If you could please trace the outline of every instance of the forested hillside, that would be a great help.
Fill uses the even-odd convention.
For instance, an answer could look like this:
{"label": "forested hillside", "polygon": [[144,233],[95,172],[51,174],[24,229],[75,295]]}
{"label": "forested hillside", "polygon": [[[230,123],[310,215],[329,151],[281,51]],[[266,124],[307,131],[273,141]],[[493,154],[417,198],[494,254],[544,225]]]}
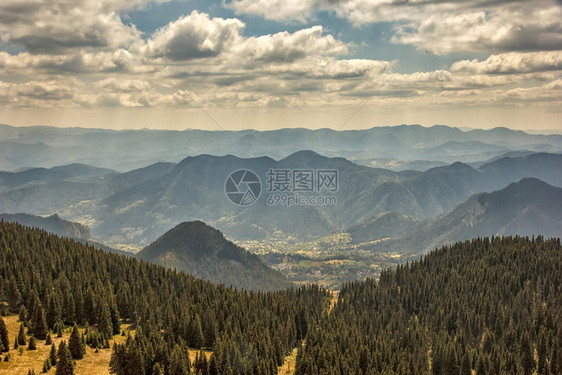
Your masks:
{"label": "forested hillside", "polygon": [[[111,370],[114,374],[148,375],[155,374],[187,374],[192,367],[186,352],[188,348],[211,348],[213,352],[208,361],[200,356],[193,366],[204,373],[236,374],[249,373],[274,374],[288,352],[306,335],[308,326],[313,325],[320,317],[328,302],[328,293],[315,287],[310,287],[274,293],[247,293],[212,284],[185,274],[123,256],[103,252],[68,239],[60,238],[40,230],[27,228],[15,223],[0,222],[0,301],[5,301],[0,309],[10,313],[19,313],[22,321],[39,345],[45,345],[49,330],[56,332],[67,326],[89,324],[90,333],[85,342],[94,347],[106,345],[107,339],[119,333],[121,322],[132,322],[136,333],[122,344],[113,346]],[[3,357],[13,352],[14,338],[9,337],[8,345],[0,345]]]}
{"label": "forested hillside", "polygon": [[347,284],[341,292],[339,301],[328,317],[308,333],[305,345],[299,350],[296,374],[471,374],[471,370],[478,374],[562,374],[562,247],[559,239],[497,237],[490,239],[486,238],[460,243],[433,252],[417,262],[382,272],[380,282],[372,280]]}
{"label": "forested hillside", "polygon": [[258,257],[224,238],[222,233],[200,221],[193,221],[178,224],[136,255],[140,259],[174,269],[185,271],[191,275],[211,281],[216,284],[223,284],[241,289],[259,291],[270,291],[289,288],[293,285],[279,272],[265,265]]}

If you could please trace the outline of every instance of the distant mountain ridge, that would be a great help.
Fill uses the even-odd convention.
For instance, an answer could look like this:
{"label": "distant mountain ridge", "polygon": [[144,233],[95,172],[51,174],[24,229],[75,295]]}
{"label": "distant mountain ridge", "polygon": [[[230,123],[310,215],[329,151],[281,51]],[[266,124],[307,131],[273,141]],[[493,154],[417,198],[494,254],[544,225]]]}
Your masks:
{"label": "distant mountain ridge", "polygon": [[441,246],[472,239],[477,237],[515,235],[527,236],[562,237],[562,188],[555,187],[535,178],[525,178],[500,190],[489,193],[480,193],[473,195],[464,202],[453,209],[434,218],[427,219],[412,226],[396,237],[374,244],[370,248],[377,251],[399,251],[413,253],[427,252]]}
{"label": "distant mountain ridge", "polygon": [[65,220],[61,218],[56,214],[54,214],[48,217],[43,217],[21,213],[19,214],[0,214],[0,220],[8,222],[17,222],[23,225],[42,229],[59,236],[85,241],[91,239],[90,230],[89,228],[81,224]]}
{"label": "distant mountain ridge", "polygon": [[205,279],[217,284],[223,284],[241,289],[270,291],[288,288],[292,285],[282,274],[268,267],[255,255],[225,239],[222,233],[200,221],[193,221],[179,224],[164,234],[136,255],[139,259],[171,268],[184,271],[196,277]]}
{"label": "distant mountain ridge", "polygon": [[[343,158],[329,158],[310,151],[300,151],[278,161],[268,157],[242,159],[232,155],[224,156],[203,155],[186,158],[179,163],[160,163],[125,173],[111,173],[103,175],[47,181],[39,179],[11,189],[8,181],[3,185],[5,190],[0,193],[0,212],[26,212],[37,215],[48,215],[58,211],[73,221],[86,222],[92,229],[93,236],[111,245],[146,246],[171,227],[182,221],[201,220],[219,229],[230,239],[239,241],[278,238],[292,242],[308,241],[345,228],[360,224],[382,213],[392,212],[418,219],[427,219],[451,210],[475,193],[496,191],[526,177],[534,177],[556,186],[562,186],[562,155],[540,153],[519,157],[498,159],[477,169],[460,162],[422,172],[410,171],[396,172],[389,170],[358,165]],[[272,169],[338,170],[339,189],[331,194],[338,200],[336,205],[275,206],[267,204],[267,170]],[[262,196],[251,206],[237,206],[228,200],[224,190],[225,182],[229,174],[238,169],[250,169],[260,177],[262,184]]]}
{"label": "distant mountain ridge", "polygon": [[203,154],[222,155],[232,154],[241,157],[249,158],[267,155],[278,160],[300,150],[312,150],[327,156],[337,156],[366,163],[392,160],[384,166],[388,168],[414,166],[423,170],[438,163],[451,163],[455,161],[474,162],[491,159],[511,151],[552,152],[562,152],[562,135],[557,134],[547,135],[533,134],[502,128],[483,130],[467,130],[441,125],[426,127],[415,125],[385,126],[359,130],[344,130],[291,128],[267,131],[250,130],[230,131],[209,131],[190,129],[182,131],[160,130],[119,130],[72,128],[59,128],[42,126],[28,127],[15,127],[0,124],[0,170],[16,170],[23,167],[34,166],[49,167],[77,162],[123,171],[139,168],[158,162],[178,162],[186,157]]}

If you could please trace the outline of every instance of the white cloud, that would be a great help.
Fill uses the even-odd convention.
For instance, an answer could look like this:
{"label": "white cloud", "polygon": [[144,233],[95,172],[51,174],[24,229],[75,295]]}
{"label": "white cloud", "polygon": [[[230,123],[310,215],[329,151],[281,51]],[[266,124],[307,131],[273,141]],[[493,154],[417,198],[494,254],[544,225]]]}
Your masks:
{"label": "white cloud", "polygon": [[118,12],[125,2],[95,1],[82,0],[72,1],[57,0],[49,1],[36,1],[32,0],[22,1],[7,0],[0,3],[0,35],[3,43],[21,46],[31,53],[52,54],[57,54],[77,48],[102,48],[110,49],[129,45],[140,38],[140,34],[134,26],[123,24]]}
{"label": "white cloud", "polygon": [[478,74],[510,74],[562,70],[562,51],[545,51],[543,52],[517,53],[516,52],[492,55],[483,61],[473,60],[465,60],[454,63],[451,67],[451,71],[468,72]]}
{"label": "white cloud", "polygon": [[245,27],[244,23],[237,19],[210,18],[208,14],[193,11],[190,15],[181,17],[177,20],[156,31],[148,42],[148,55],[155,57],[164,57],[170,60],[182,61],[201,58],[211,57],[215,57],[227,50],[240,38],[240,31]]}
{"label": "white cloud", "polygon": [[401,0],[304,0],[300,1],[264,0],[234,0],[227,4],[236,12],[242,14],[252,14],[279,21],[305,21],[313,18],[319,11],[328,11],[348,20],[356,26],[378,22],[397,22],[393,42],[403,44],[411,44],[421,49],[440,54],[458,51],[525,51],[562,49],[562,15],[560,6],[551,0],[522,1],[518,0],[468,0],[464,1],[420,0],[405,1]]}
{"label": "white cloud", "polygon": [[528,51],[562,49],[562,25],[560,21],[562,14],[559,6],[551,6],[547,8],[535,7],[536,3],[530,3],[524,6],[486,9],[480,9],[469,11],[458,10],[433,14],[427,14],[427,17],[394,27],[396,32],[392,40],[396,43],[409,44],[434,53],[441,54],[457,51]]}

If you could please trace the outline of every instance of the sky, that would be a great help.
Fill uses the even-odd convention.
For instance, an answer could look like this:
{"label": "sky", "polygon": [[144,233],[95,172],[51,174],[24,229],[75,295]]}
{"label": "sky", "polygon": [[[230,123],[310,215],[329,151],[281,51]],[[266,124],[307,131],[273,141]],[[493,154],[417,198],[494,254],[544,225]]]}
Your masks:
{"label": "sky", "polygon": [[152,0],[1,0],[0,5],[0,123],[19,126],[39,125],[88,127],[121,129],[125,128],[234,130],[247,128],[265,130],[289,127],[355,129],[401,124],[444,125],[477,128],[504,126],[516,129],[562,129],[562,1],[549,0]]}

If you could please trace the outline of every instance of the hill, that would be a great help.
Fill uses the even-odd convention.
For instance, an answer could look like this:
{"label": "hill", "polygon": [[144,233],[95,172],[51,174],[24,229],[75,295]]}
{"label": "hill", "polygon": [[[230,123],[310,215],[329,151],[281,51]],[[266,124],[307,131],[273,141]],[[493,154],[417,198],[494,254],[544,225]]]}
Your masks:
{"label": "hill", "polygon": [[149,262],[184,271],[195,276],[211,281],[216,284],[223,284],[241,289],[270,291],[287,288],[292,285],[282,274],[268,267],[255,255],[225,239],[221,232],[199,221],[181,223],[167,232],[137,254],[138,258]]}
{"label": "hill", "polygon": [[349,228],[346,232],[350,234],[352,244],[357,244],[397,237],[405,233],[421,220],[394,212],[387,212],[385,213],[379,214],[367,221]]}
{"label": "hill", "polygon": [[481,193],[473,195],[463,203],[448,212],[433,218],[425,220],[411,227],[401,235],[388,241],[374,245],[376,249],[399,250],[414,253],[426,252],[440,246],[460,241],[469,240],[476,237],[500,235],[520,235],[524,236],[543,235],[549,237],[562,237],[562,188],[555,187],[534,178],[526,178],[501,190],[490,193]]}
{"label": "hill", "polygon": [[56,214],[48,217],[43,217],[21,213],[19,214],[0,214],[0,220],[8,222],[17,222],[26,226],[39,228],[62,237],[67,237],[79,240],[89,240],[91,237],[89,228],[78,223],[65,220],[61,218]]}

